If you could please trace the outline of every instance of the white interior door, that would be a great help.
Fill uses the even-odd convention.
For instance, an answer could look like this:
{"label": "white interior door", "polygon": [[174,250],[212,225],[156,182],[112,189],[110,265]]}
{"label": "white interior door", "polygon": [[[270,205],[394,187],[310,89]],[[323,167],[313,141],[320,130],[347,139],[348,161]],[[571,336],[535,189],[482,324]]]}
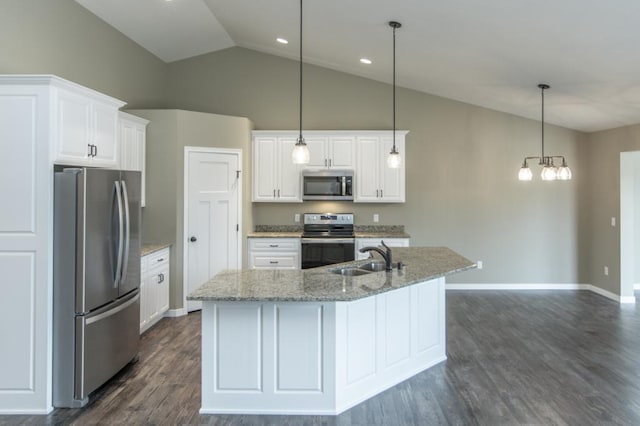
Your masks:
{"label": "white interior door", "polygon": [[[186,148],[186,173],[187,181],[185,223],[186,237],[186,268],[187,286],[185,296],[195,290],[220,271],[226,269],[239,269],[241,264],[240,253],[241,242],[240,223],[240,153],[192,148]],[[201,303],[188,301],[187,306],[188,311],[201,309]]]}

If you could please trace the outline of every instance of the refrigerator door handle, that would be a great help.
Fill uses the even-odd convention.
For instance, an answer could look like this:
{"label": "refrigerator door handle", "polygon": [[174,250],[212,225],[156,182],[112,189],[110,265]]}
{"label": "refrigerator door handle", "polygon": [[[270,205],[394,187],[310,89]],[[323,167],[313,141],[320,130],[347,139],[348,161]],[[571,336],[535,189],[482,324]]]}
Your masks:
{"label": "refrigerator door handle", "polygon": [[122,198],[124,206],[125,217],[124,226],[125,230],[124,245],[124,251],[122,264],[121,281],[123,285],[127,274],[128,266],[130,243],[130,217],[129,202],[126,184],[124,180],[121,183],[121,188]]}
{"label": "refrigerator door handle", "polygon": [[114,182],[115,188],[115,192],[117,201],[118,209],[118,247],[117,256],[116,269],[114,277],[114,287],[117,287],[120,281],[122,269],[123,234],[123,209],[121,193],[120,188],[120,182],[116,181]]}

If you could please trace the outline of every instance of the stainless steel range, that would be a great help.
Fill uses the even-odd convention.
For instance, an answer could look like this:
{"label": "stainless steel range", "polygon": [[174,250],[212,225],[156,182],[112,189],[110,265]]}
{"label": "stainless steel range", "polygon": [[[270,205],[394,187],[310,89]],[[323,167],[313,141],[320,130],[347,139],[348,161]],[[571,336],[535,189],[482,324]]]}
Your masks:
{"label": "stainless steel range", "polygon": [[305,213],[303,232],[301,244],[302,257],[301,261],[302,269],[310,268],[355,260],[355,242],[353,221],[354,215],[350,213],[333,214],[329,213]]}

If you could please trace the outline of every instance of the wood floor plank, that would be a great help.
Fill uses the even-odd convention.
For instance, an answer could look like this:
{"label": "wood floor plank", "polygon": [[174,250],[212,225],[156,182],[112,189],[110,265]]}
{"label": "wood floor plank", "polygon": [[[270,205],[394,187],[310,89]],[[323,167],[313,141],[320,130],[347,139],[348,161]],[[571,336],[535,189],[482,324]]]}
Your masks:
{"label": "wood floor plank", "polygon": [[582,291],[449,291],[447,295],[447,344],[448,360],[366,401],[338,416],[200,415],[200,312],[178,318],[164,319],[142,336],[139,361],[128,366],[94,394],[88,406],[82,409],[57,409],[48,416],[0,416],[0,425],[273,425],[345,426],[368,425],[506,425],[534,424],[555,425],[640,425],[640,308],[619,305],[593,293]]}

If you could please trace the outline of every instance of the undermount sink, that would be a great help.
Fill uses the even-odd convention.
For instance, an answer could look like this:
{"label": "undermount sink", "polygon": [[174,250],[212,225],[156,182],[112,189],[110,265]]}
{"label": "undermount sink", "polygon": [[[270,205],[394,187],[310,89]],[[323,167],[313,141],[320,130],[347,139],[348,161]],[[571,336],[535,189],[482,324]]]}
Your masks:
{"label": "undermount sink", "polygon": [[349,267],[347,268],[339,268],[329,269],[328,272],[329,272],[340,275],[347,276],[355,276],[364,275],[370,273],[370,271],[360,269],[356,267]]}
{"label": "undermount sink", "polygon": [[374,272],[384,271],[386,268],[385,262],[381,261],[371,261],[373,262],[366,263],[358,266],[358,269]]}
{"label": "undermount sink", "polygon": [[353,266],[341,268],[333,268],[327,271],[339,275],[348,276],[358,276],[368,274],[372,272],[378,272],[386,270],[386,265],[384,261],[371,261],[357,266]]}

